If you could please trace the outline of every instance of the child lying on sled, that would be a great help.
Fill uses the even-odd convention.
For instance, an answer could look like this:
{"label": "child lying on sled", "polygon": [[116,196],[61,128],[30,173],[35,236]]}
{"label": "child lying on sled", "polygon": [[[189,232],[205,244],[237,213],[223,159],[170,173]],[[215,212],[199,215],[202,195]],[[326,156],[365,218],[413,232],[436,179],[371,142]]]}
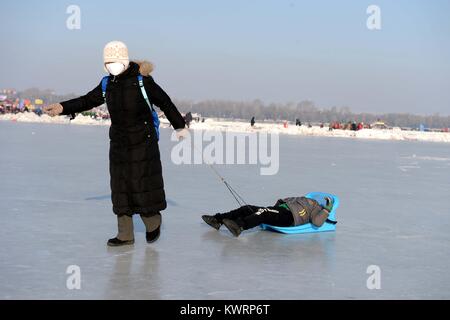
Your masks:
{"label": "child lying on sled", "polygon": [[216,229],[219,230],[223,223],[233,235],[238,237],[242,231],[264,224],[281,227],[285,227],[302,225],[307,223],[311,223],[317,227],[322,226],[328,218],[330,212],[333,206],[333,201],[330,197],[325,198],[326,202],[326,206],[321,206],[316,200],[304,197],[291,197],[278,200],[273,206],[266,207],[262,207],[250,205],[245,205],[237,209],[224,213],[218,213],[214,215],[203,215],[202,218],[207,224]]}

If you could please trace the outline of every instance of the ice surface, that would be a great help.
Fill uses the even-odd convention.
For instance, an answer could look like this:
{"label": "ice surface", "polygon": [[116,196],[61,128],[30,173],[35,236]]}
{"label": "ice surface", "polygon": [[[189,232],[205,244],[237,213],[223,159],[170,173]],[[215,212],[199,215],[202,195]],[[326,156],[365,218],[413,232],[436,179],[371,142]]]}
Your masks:
{"label": "ice surface", "polygon": [[[218,232],[203,224],[200,218],[202,213],[213,213],[234,208],[236,204],[225,188],[205,165],[174,165],[170,160],[170,151],[174,143],[169,140],[170,129],[162,129],[160,142],[166,189],[169,205],[163,216],[163,225],[161,239],[152,245],[145,244],[144,225],[136,218],[136,243],[134,247],[108,248],[105,240],[115,235],[116,227],[109,196],[108,151],[108,127],[54,124],[17,123],[0,121],[0,240],[0,299],[104,299],[287,299],[340,298],[344,299],[415,298],[450,298],[449,254],[450,240],[450,209],[448,205],[450,190],[450,149],[447,144],[435,143],[361,140],[280,135],[280,169],[278,175],[261,177],[258,165],[224,165],[216,167],[250,203],[268,205],[280,197],[303,194],[313,190],[336,193],[342,201],[337,216],[339,222],[335,233],[296,235],[285,235],[253,229],[234,239],[225,229]],[[378,265],[381,270],[381,290],[369,290],[366,285],[368,265]],[[68,265],[78,265],[81,269],[81,290],[66,289]]]}

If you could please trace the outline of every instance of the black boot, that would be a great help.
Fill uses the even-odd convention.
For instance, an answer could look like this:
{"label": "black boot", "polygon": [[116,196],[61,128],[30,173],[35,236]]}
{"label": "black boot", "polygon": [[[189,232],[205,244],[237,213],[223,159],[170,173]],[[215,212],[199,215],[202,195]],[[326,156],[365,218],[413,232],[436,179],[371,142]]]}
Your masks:
{"label": "black boot", "polygon": [[160,236],[160,226],[158,226],[155,230],[150,232],[146,232],[146,239],[147,243],[152,243],[156,241]]}
{"label": "black boot", "polygon": [[[141,217],[146,227],[146,239],[147,243],[152,243],[156,241],[160,237],[160,233],[162,221],[162,217],[160,213],[161,212],[157,212],[153,214],[141,214]],[[148,231],[148,230],[152,230],[153,231]]]}
{"label": "black boot", "polygon": [[240,235],[243,230],[244,230],[242,226],[235,221],[228,219],[223,219],[223,223],[234,236],[237,237]]}
{"label": "black boot", "polygon": [[134,243],[134,239],[130,240],[121,240],[116,237],[116,238],[109,239],[107,243],[108,246],[116,246],[133,245]]}
{"label": "black boot", "polygon": [[222,224],[215,216],[205,215],[203,215],[202,218],[206,224],[207,223],[210,226],[217,230],[219,230]]}

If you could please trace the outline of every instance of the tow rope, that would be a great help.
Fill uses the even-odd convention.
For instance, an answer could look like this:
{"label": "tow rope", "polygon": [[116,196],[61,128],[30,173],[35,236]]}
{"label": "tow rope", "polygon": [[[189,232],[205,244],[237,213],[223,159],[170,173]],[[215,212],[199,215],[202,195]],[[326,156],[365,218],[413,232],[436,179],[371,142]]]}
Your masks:
{"label": "tow rope", "polygon": [[248,207],[249,210],[251,210],[248,204],[247,203],[239,193],[233,188],[217,170],[214,166],[203,158],[203,153],[199,150],[196,147],[194,143],[194,149],[201,154],[202,158],[202,159],[215,174],[219,179],[227,188],[236,201],[240,207],[244,206]]}

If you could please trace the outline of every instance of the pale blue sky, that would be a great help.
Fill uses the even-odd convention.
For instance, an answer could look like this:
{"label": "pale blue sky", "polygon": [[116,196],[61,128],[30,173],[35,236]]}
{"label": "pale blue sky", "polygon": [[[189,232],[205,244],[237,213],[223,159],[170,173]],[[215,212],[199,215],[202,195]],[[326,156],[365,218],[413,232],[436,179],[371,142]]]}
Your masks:
{"label": "pale blue sky", "polygon": [[[251,100],[259,98],[266,102],[284,102],[311,99],[320,107],[349,106],[353,111],[433,113],[450,114],[450,1],[385,0],[381,1],[350,0],[336,1],[265,1],[261,0],[185,1],[87,1],[83,0],[63,1],[23,1],[1,0],[0,34],[1,38],[0,87],[13,87],[20,90],[28,87],[51,88],[60,93],[85,93],[96,85],[104,74],[102,63],[102,49],[109,40],[122,40],[128,45],[131,57],[148,59],[156,65],[154,77],[172,98],[202,100],[209,99]],[[366,9],[371,3],[381,7],[382,28],[379,32],[366,29]],[[81,7],[81,30],[67,30],[66,25],[66,9],[71,3]]]}

